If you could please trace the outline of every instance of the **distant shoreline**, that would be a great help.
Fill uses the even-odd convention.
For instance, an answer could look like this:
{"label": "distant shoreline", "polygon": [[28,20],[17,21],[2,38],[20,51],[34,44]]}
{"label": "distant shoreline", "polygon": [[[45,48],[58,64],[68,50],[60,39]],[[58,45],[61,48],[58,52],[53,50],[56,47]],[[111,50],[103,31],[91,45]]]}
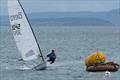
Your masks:
{"label": "distant shoreline", "polygon": [[[119,12],[120,14],[120,7],[119,9],[115,9],[110,11],[104,12],[51,12],[35,13],[31,13],[27,14],[28,18],[29,18],[31,24],[37,26],[35,25],[46,26],[120,26],[120,17]],[[0,25],[9,25],[9,23],[8,16],[0,16]]]}

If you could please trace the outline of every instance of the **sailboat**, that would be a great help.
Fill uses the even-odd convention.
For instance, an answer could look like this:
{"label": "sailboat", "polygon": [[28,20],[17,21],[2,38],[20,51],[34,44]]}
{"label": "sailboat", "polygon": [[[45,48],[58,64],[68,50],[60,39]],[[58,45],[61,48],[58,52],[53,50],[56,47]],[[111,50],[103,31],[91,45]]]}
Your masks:
{"label": "sailboat", "polygon": [[30,23],[26,14],[19,0],[8,0],[8,7],[9,19],[11,27],[13,34],[18,50],[21,54],[22,58],[27,66],[29,65],[29,67],[33,69],[40,70],[46,69],[46,61],[45,61],[40,47],[38,43],[35,35]]}

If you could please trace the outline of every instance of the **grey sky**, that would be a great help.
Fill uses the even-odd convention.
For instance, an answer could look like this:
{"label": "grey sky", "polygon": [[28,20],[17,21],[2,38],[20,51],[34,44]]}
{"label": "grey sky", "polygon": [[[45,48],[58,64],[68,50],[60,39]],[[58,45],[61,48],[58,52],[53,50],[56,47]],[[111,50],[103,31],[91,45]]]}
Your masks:
{"label": "grey sky", "polygon": [[[120,0],[20,0],[21,3],[26,11],[26,12],[30,13],[37,12],[72,12],[76,11],[74,12],[81,11],[92,11],[94,12],[107,11],[114,9],[120,8]],[[7,13],[7,0],[0,0],[0,15],[6,15]]]}

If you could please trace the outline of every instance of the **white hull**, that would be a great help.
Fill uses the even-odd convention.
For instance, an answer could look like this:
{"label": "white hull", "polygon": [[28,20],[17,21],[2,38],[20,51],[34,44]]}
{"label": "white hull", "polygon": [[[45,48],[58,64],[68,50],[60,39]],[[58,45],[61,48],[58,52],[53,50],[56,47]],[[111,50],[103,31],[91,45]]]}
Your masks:
{"label": "white hull", "polygon": [[48,67],[46,67],[46,62],[43,63],[38,65],[33,68],[33,69],[38,70],[44,70]]}

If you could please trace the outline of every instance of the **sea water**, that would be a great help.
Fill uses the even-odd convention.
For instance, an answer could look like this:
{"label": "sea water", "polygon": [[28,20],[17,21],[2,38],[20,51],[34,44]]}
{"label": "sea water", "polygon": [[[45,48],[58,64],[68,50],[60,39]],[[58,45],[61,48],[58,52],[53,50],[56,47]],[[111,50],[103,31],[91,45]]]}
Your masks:
{"label": "sea water", "polygon": [[0,80],[120,80],[120,70],[116,72],[111,72],[111,77],[105,77],[105,72],[86,72],[85,68],[84,60],[86,56],[93,52],[100,51],[101,51],[106,55],[107,61],[114,61],[120,64],[120,27],[100,27],[102,26],[94,27],[63,27],[65,26],[57,27],[37,27],[33,26],[33,29],[37,38],[39,44],[42,50],[44,57],[49,53],[51,49],[55,49],[55,50],[57,57],[56,61],[53,65],[49,64],[47,65],[47,69],[42,71],[36,71],[32,70],[27,67],[24,66],[24,62],[18,60],[21,58],[21,57],[19,52],[16,46],[10,27],[5,26],[1,26],[0,29]]}

